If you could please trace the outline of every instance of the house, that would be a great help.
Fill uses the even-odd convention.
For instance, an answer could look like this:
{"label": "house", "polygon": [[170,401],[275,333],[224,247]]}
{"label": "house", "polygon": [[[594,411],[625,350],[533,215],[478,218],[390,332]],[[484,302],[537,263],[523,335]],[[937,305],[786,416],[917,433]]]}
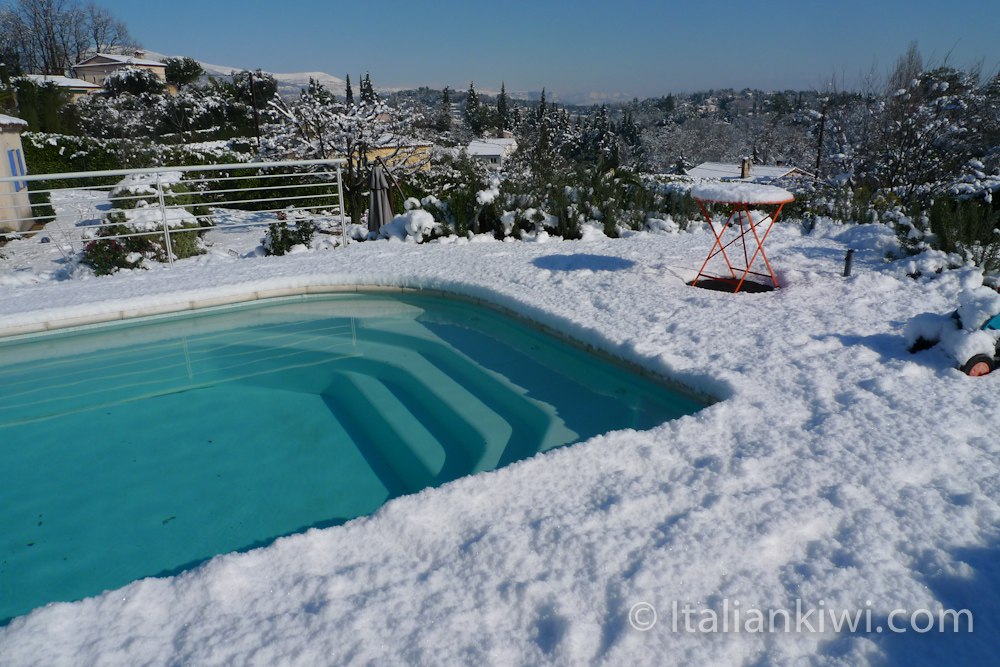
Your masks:
{"label": "house", "polygon": [[470,157],[484,162],[491,168],[499,170],[503,168],[503,163],[517,148],[516,140],[510,136],[501,138],[489,138],[473,140],[466,148],[466,152]]}
{"label": "house", "polygon": [[[27,121],[0,113],[0,177],[0,231],[27,231],[32,225],[32,211],[29,199],[27,183],[15,179],[27,175],[20,134],[27,129]],[[1,180],[12,177],[16,180]]]}
{"label": "house", "polygon": [[74,76],[87,82],[103,86],[105,79],[111,74],[123,68],[135,68],[146,69],[152,72],[166,85],[166,65],[161,62],[142,58],[143,52],[138,50],[133,56],[103,53],[97,53],[72,66]]}
{"label": "house", "polygon": [[687,170],[686,174],[691,178],[709,180],[739,180],[764,183],[780,179],[800,177],[814,178],[814,175],[791,165],[752,165],[747,158],[741,163],[728,163],[706,162]]}
{"label": "house", "polygon": [[365,153],[365,159],[370,162],[380,158],[389,169],[404,167],[414,167],[420,171],[429,171],[432,153],[432,144],[425,142],[402,142],[388,141],[376,146],[368,147]]}
{"label": "house", "polygon": [[29,74],[21,77],[34,83],[40,86],[49,84],[54,85],[65,90],[69,93],[71,102],[76,103],[81,97],[98,92],[102,90],[102,86],[85,80],[62,76],[50,75],[39,75]]}

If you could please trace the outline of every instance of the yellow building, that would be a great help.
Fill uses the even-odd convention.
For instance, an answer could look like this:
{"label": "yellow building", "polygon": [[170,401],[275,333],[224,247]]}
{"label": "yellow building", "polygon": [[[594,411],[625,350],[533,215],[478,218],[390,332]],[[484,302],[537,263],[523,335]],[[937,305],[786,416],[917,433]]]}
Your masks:
{"label": "yellow building", "polygon": [[[0,180],[0,231],[26,231],[33,225],[32,214],[26,182],[15,180]],[[26,171],[20,134],[27,128],[27,123],[20,119],[0,114],[0,169],[0,179],[22,177],[26,175]]]}
{"label": "yellow building", "polygon": [[390,144],[369,148],[366,152],[366,157],[369,163],[380,157],[390,170],[400,167],[411,167],[419,165],[419,171],[429,171],[430,167],[432,143],[424,142],[413,142],[409,143]]}
{"label": "yellow building", "polygon": [[[102,86],[109,75],[121,69],[127,68],[148,70],[154,73],[161,82],[166,86],[166,65],[161,62],[142,58],[143,52],[138,51],[132,56],[115,54],[97,53],[74,65],[72,69],[75,76],[84,81]],[[168,85],[168,89],[173,95],[177,91]]]}
{"label": "yellow building", "polygon": [[29,74],[22,77],[34,83],[39,86],[48,85],[54,85],[67,91],[70,96],[70,102],[75,103],[82,97],[103,90],[102,86],[85,80],[62,76],[50,75],[37,75]]}

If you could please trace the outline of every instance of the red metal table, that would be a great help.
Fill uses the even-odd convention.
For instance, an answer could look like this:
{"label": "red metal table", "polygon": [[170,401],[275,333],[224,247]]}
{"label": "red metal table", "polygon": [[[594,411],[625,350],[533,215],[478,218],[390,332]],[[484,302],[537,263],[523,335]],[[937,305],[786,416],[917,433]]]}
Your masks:
{"label": "red metal table", "polygon": [[[706,182],[695,185],[691,191],[712,231],[715,240],[695,279],[690,283],[694,287],[704,277],[708,282],[734,286],[733,293],[739,292],[747,282],[747,277],[751,275],[770,278],[774,288],[780,287],[764,250],[764,243],[784,205],[794,200],[794,196],[789,192],[778,187],[742,182]],[[705,206],[710,203],[725,205],[729,213],[726,221],[718,228]],[[710,261],[721,255],[729,275],[712,275],[706,272]],[[744,265],[734,265],[727,250],[736,244],[742,247]],[[751,270],[758,257],[763,260],[767,273]],[[737,233],[730,241],[724,242],[727,229],[732,229]],[[761,217],[754,220],[754,213]]]}

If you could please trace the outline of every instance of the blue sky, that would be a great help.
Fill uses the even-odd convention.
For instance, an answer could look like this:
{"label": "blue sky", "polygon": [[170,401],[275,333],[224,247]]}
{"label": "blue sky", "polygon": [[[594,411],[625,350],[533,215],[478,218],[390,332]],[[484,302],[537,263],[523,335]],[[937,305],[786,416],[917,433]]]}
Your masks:
{"label": "blue sky", "polygon": [[635,0],[504,0],[496,2],[440,0],[318,1],[251,2],[232,0],[173,0],[156,4],[129,0],[97,0],[125,23],[145,48],[170,55],[187,55],[208,63],[281,72],[321,71],[341,77],[370,71],[376,86],[419,86],[466,88],[472,79],[480,89],[498,89],[503,80],[509,90],[529,91],[543,88],[564,95],[594,92],[642,97],[712,88],[819,89],[834,75],[852,84],[874,67],[883,75],[914,40],[926,59],[966,67],[980,61],[988,73],[1000,68],[1000,15],[996,1],[844,0],[834,3],[805,0],[682,2]]}

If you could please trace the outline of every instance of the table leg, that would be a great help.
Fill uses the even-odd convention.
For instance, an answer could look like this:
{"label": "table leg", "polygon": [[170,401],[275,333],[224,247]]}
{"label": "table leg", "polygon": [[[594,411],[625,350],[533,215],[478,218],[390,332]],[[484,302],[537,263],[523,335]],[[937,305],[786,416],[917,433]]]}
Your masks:
{"label": "table leg", "polygon": [[694,286],[702,276],[709,261],[717,254],[715,251],[717,245],[731,273],[732,278],[736,280],[736,273],[725,251],[725,247],[722,242],[722,238],[728,225],[732,218],[733,214],[731,213],[726,222],[722,227],[720,232],[716,232],[714,224],[708,212],[700,200],[698,204],[704,216],[712,231],[715,241],[712,246],[696,277],[690,284]]}

